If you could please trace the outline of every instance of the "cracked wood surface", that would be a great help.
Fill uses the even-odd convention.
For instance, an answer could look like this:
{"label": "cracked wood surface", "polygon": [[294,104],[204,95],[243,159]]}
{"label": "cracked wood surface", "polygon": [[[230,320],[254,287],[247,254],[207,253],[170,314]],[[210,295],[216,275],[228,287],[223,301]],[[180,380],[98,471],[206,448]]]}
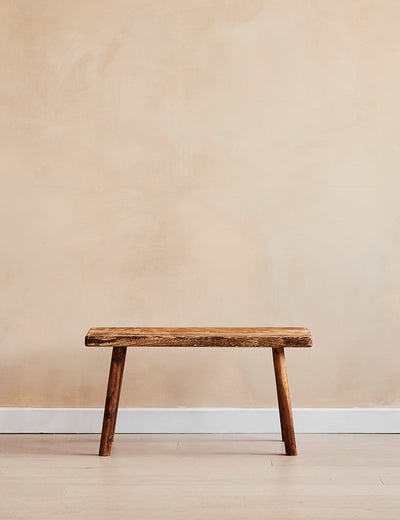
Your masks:
{"label": "cracked wood surface", "polygon": [[161,327],[96,327],[89,330],[85,339],[86,346],[123,347],[260,347],[278,348],[283,347],[312,347],[312,342],[311,334],[307,328],[293,327],[226,327],[222,328],[214,327],[183,327],[179,328]]}

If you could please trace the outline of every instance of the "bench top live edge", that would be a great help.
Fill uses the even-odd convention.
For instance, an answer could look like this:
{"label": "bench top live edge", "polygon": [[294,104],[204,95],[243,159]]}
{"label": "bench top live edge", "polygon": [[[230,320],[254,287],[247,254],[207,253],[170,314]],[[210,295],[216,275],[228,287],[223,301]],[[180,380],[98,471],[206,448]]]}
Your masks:
{"label": "bench top live edge", "polygon": [[308,328],[290,327],[226,327],[222,328],[216,327],[182,327],[178,328],[162,327],[96,327],[89,330],[85,338],[85,345],[91,347],[268,347],[272,348],[289,347],[312,347],[312,338]]}

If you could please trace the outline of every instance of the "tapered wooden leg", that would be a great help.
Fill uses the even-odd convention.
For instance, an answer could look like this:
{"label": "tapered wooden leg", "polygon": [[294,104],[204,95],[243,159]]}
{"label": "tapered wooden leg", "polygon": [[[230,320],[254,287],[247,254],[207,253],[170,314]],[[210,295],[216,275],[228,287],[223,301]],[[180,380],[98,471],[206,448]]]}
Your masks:
{"label": "tapered wooden leg", "polygon": [[117,417],[119,400],[126,354],[126,347],[114,347],[112,353],[105,406],[104,412],[103,423],[99,455],[104,456],[109,456],[111,451],[111,446],[113,441]]}
{"label": "tapered wooden leg", "polygon": [[285,360],[284,348],[272,348],[278,401],[281,425],[282,439],[285,444],[286,455],[297,455],[295,435],[293,423],[291,404]]}

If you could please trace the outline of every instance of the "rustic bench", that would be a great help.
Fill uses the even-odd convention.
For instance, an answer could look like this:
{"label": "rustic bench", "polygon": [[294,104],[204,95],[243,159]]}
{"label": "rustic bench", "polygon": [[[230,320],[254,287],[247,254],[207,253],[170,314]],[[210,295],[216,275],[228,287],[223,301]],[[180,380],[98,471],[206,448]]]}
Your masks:
{"label": "rustic bench", "polygon": [[208,328],[129,328],[125,327],[105,328],[90,328],[85,339],[85,345],[91,347],[113,347],[109,375],[102,430],[99,455],[106,456],[110,455],[115,430],[121,386],[127,347],[201,347],[224,348],[230,347],[263,348],[268,347],[272,349],[282,437],[285,447],[286,455],[297,455],[294,429],[285,360],[284,347],[311,347],[312,339],[309,330],[305,328],[218,328],[212,327]]}

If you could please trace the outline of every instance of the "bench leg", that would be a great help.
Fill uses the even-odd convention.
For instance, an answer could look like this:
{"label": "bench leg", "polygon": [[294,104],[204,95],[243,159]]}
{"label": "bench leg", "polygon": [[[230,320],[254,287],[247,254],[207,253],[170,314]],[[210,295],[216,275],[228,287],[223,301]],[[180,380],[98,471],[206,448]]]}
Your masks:
{"label": "bench leg", "polygon": [[278,401],[282,436],[282,439],[285,444],[286,455],[297,455],[295,435],[293,423],[291,404],[289,390],[285,359],[284,348],[272,348]]}
{"label": "bench leg", "polygon": [[111,446],[113,441],[115,430],[123,373],[127,347],[114,347],[112,353],[105,406],[104,413],[99,455],[104,456],[109,456],[111,451]]}

